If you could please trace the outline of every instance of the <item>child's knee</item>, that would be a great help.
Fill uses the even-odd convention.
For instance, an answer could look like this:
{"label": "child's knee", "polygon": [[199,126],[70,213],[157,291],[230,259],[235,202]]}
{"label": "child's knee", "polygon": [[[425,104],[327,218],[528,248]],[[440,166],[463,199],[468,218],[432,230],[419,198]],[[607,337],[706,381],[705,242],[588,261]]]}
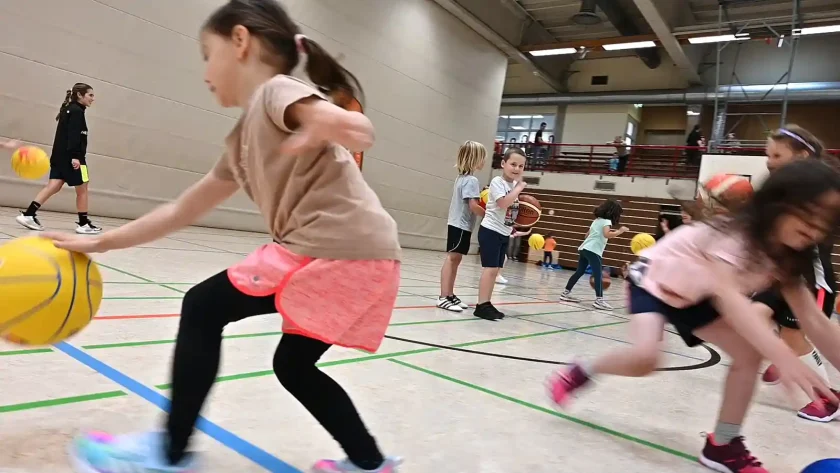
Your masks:
{"label": "child's knee", "polygon": [[463,255],[459,253],[448,253],[447,257],[449,261],[455,264],[459,264],[462,261]]}
{"label": "child's knee", "polygon": [[658,349],[653,349],[645,347],[638,347],[634,356],[635,361],[630,371],[630,375],[633,376],[641,377],[649,375],[657,369],[659,361],[659,353]]}

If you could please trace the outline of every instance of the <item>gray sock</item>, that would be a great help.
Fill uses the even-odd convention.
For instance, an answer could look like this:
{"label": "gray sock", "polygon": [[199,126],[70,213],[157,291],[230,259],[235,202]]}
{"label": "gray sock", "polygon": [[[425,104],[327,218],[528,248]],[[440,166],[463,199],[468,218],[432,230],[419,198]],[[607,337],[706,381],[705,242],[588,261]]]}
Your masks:
{"label": "gray sock", "polygon": [[741,425],[721,422],[718,422],[714,432],[714,440],[717,445],[728,445],[735,438],[740,436]]}

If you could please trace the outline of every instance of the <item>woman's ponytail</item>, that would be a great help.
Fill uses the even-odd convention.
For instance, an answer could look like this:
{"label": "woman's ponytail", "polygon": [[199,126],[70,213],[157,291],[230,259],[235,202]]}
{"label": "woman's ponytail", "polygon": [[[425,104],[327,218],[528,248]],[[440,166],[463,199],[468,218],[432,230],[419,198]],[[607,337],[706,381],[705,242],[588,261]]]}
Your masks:
{"label": "woman's ponytail", "polygon": [[56,121],[59,121],[61,116],[64,112],[65,111],[67,106],[70,104],[72,95],[72,90],[67,90],[65,98],[63,103],[62,104],[56,117]]}

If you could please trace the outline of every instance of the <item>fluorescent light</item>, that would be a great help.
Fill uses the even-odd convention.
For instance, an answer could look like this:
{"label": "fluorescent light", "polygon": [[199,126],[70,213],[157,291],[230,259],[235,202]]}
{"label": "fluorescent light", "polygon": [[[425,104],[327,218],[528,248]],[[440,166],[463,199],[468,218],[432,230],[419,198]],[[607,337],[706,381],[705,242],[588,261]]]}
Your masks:
{"label": "fluorescent light", "polygon": [[687,115],[690,116],[699,116],[700,114],[700,112],[691,111],[687,111]]}
{"label": "fluorescent light", "polygon": [[829,26],[810,27],[794,30],[794,35],[804,35],[823,34],[840,32],[840,25],[827,25]]}
{"label": "fluorescent light", "polygon": [[533,117],[530,115],[510,115],[509,118],[512,119],[529,119]]}
{"label": "fluorescent light", "polygon": [[532,115],[531,117],[536,119],[540,119],[544,118],[543,115]]}
{"label": "fluorescent light", "polygon": [[511,129],[516,130],[524,130],[528,129],[526,127],[518,126],[512,126]]}
{"label": "fluorescent light", "polygon": [[727,35],[709,36],[696,37],[688,38],[689,43],[694,44],[702,44],[711,43],[726,42],[740,40],[750,40],[749,36],[738,36],[731,34],[727,34]]}
{"label": "fluorescent light", "polygon": [[528,52],[533,56],[542,56],[563,55],[574,54],[578,52],[576,48],[558,48],[560,49],[537,50]]}
{"label": "fluorescent light", "polygon": [[785,36],[784,35],[780,35],[777,45],[778,48],[781,48],[784,44],[784,40]]}
{"label": "fluorescent light", "polygon": [[642,108],[643,106],[643,104],[634,104],[634,107],[637,108]]}
{"label": "fluorescent light", "polygon": [[605,50],[609,51],[622,50],[633,49],[650,48],[658,46],[654,41],[642,41],[638,42],[621,43],[613,44],[606,44],[602,46]]}

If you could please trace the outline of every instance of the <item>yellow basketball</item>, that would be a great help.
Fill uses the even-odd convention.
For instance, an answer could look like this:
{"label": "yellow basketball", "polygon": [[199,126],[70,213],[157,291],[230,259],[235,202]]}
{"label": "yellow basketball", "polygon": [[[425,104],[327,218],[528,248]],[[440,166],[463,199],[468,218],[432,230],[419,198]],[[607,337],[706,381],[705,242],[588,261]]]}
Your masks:
{"label": "yellow basketball", "polygon": [[486,205],[489,199],[489,188],[485,188],[487,189],[483,189],[480,193],[480,205],[484,208],[486,208]]}
{"label": "yellow basketball", "polygon": [[654,245],[655,241],[654,237],[647,233],[639,233],[632,238],[630,246],[632,252],[637,255],[643,250]]}
{"label": "yellow basketball", "polygon": [[14,240],[0,247],[0,322],[0,336],[14,343],[25,345],[46,345],[59,342],[75,334],[88,325],[99,308],[102,297],[102,279],[97,265],[86,255],[56,248],[50,240],[38,237],[27,237]]}
{"label": "yellow basketball", "polygon": [[33,146],[23,146],[14,152],[11,159],[11,165],[14,172],[19,176],[25,179],[35,180],[39,179],[49,172],[50,168],[50,161],[45,151],[40,148]]}
{"label": "yellow basketball", "polygon": [[542,250],[545,245],[545,238],[540,234],[533,234],[528,238],[528,243],[531,248],[537,250]]}

